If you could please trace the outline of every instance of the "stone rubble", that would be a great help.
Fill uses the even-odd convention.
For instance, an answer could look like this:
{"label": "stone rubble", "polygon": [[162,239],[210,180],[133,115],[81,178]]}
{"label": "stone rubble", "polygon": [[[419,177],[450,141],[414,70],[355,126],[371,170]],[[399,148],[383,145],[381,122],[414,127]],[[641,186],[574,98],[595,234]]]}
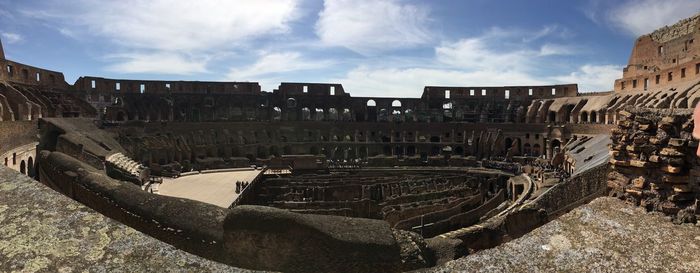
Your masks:
{"label": "stone rubble", "polygon": [[612,167],[608,177],[609,194],[623,199],[632,204],[643,207],[650,211],[659,211],[672,217],[676,223],[695,222],[699,212],[700,188],[698,177],[700,166],[695,152],[698,144],[692,137],[693,122],[690,116],[690,111],[678,111],[643,109],[629,110],[619,112],[621,117],[612,133],[611,157],[610,162]]}

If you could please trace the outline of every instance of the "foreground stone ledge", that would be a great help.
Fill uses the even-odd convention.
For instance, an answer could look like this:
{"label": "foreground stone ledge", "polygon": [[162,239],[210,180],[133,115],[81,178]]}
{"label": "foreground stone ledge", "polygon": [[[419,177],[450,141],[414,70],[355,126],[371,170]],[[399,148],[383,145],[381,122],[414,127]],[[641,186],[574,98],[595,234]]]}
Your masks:
{"label": "foreground stone ledge", "polygon": [[178,249],[106,217],[83,205],[21,174],[0,165],[0,272],[253,272],[246,270],[232,267],[202,258]]}
{"label": "foreground stone ledge", "polygon": [[376,220],[335,216],[299,214],[271,207],[242,205],[233,208],[224,222],[224,249],[236,265],[264,270],[283,270],[287,272],[395,272],[400,271],[401,263],[399,247],[388,224],[383,221]]}
{"label": "foreground stone ledge", "polygon": [[485,250],[432,269],[424,270],[428,272],[612,272],[698,272],[700,266],[700,227],[689,224],[674,225],[669,218],[656,213],[648,213],[642,208],[629,205],[615,198],[601,197],[568,213],[520,238],[491,249]]}

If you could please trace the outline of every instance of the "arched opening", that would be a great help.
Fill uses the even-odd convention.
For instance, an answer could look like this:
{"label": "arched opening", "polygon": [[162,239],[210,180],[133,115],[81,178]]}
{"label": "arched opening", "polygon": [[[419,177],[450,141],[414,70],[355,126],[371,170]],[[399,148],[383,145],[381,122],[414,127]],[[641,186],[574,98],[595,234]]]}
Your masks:
{"label": "arched opening", "polygon": [[402,107],[402,105],[400,101],[398,100],[394,100],[391,105],[393,107],[398,108]]}
{"label": "arched opening", "polygon": [[390,156],[392,155],[392,151],[391,146],[387,145],[386,145],[384,146],[383,147],[383,154],[386,156]]}
{"label": "arched opening", "polygon": [[506,138],[505,141],[505,148],[506,152],[508,150],[512,147],[513,142],[511,138]]}
{"label": "arched opening", "polygon": [[26,174],[26,164],[24,160],[22,160],[20,164],[20,173],[25,174]]}
{"label": "arched opening", "polygon": [[272,116],[272,120],[276,121],[280,121],[282,117],[281,107],[274,107],[273,110]]}
{"label": "arched opening", "polygon": [[551,142],[550,147],[551,145],[551,155],[553,156],[558,152],[560,151],[561,147],[561,141],[557,139],[553,139]]}
{"label": "arched opening", "polygon": [[389,111],[385,108],[381,108],[378,112],[378,118],[377,116],[378,121],[388,121],[389,115]]}
{"label": "arched opening", "polygon": [[314,119],[317,121],[323,121],[325,118],[324,110],[319,108],[316,108],[315,111]]}
{"label": "arched opening", "polygon": [[403,120],[402,113],[402,111],[398,109],[394,109],[391,114],[392,120],[398,122]]}
{"label": "arched opening", "polygon": [[529,143],[527,143],[523,145],[523,152],[526,156],[530,156],[532,155],[532,151],[531,146]]}
{"label": "arched opening", "polygon": [[328,120],[334,121],[338,120],[338,110],[337,112],[336,108],[330,108],[328,111]]}
{"label": "arched opening", "polygon": [[32,157],[30,156],[28,159],[28,165],[27,167],[29,176],[33,177],[34,175],[34,161]]}
{"label": "arched opening", "polygon": [[454,150],[454,155],[459,156],[464,156],[464,148],[461,146],[457,146]]}
{"label": "arched opening", "polygon": [[309,108],[307,107],[303,107],[301,111],[302,116],[302,120],[306,121],[311,120],[311,112]]}
{"label": "arched opening", "polygon": [[413,110],[411,109],[406,109],[404,113],[404,120],[407,121],[412,121],[414,119]]}
{"label": "arched opening", "polygon": [[394,155],[400,158],[404,156],[404,151],[403,147],[399,146],[396,146],[394,149]]}
{"label": "arched opening", "polygon": [[532,156],[538,157],[539,155],[540,157],[540,145],[538,144],[534,144],[532,148]]}
{"label": "arched opening", "polygon": [[578,122],[582,123],[586,123],[588,122],[588,118],[589,118],[588,112],[582,111],[580,115],[580,121]]}
{"label": "arched opening", "polygon": [[590,114],[590,122],[593,123],[598,123],[597,117],[597,113],[596,111],[592,111]]}
{"label": "arched opening", "polygon": [[556,122],[556,112],[554,111],[549,111],[548,120],[551,124],[552,123]]}
{"label": "arched opening", "polygon": [[366,114],[367,112],[367,116],[366,120],[369,121],[377,121],[377,111],[376,102],[373,100],[368,100],[367,103],[367,109]]}
{"label": "arched opening", "polygon": [[293,98],[289,98],[287,101],[287,107],[290,108],[295,108],[297,105],[297,103],[295,99]]}
{"label": "arched opening", "polygon": [[342,119],[342,120],[347,121],[351,121],[352,119],[352,114],[350,110],[351,109],[346,108],[344,110],[343,108]]}
{"label": "arched opening", "polygon": [[409,156],[415,156],[416,152],[416,150],[415,146],[408,146],[406,149],[406,155]]}
{"label": "arched opening", "polygon": [[575,106],[574,104],[568,104],[564,106],[564,112],[562,116],[560,121],[563,122],[569,122],[571,119],[571,113],[573,110]]}

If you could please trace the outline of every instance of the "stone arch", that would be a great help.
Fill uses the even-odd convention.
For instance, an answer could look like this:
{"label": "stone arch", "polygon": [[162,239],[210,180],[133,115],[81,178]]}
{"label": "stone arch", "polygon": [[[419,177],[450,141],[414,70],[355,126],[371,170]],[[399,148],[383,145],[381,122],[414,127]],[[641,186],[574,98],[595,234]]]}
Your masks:
{"label": "stone arch", "polygon": [[597,112],[595,111],[591,111],[590,115],[589,119],[590,117],[590,122],[593,123],[598,123],[597,116]]}

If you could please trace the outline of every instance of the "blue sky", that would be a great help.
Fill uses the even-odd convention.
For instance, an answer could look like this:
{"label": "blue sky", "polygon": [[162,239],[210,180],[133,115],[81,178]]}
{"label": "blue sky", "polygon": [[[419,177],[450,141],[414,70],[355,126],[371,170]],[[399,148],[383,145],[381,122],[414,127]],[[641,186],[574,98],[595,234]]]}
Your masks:
{"label": "blue sky", "polygon": [[8,59],[63,72],[70,84],[82,75],[135,79],[240,81],[259,81],[265,90],[272,91],[281,82],[338,82],[354,96],[390,96],[419,97],[425,85],[473,86],[578,83],[581,91],[600,91],[612,89],[613,80],[620,77],[636,36],[700,12],[700,0],[626,0],[614,1],[594,0],[566,1],[544,0],[464,0],[448,1],[376,0],[315,0],[139,1],[134,0],[112,1],[75,0],[21,1],[0,0],[0,34]]}

